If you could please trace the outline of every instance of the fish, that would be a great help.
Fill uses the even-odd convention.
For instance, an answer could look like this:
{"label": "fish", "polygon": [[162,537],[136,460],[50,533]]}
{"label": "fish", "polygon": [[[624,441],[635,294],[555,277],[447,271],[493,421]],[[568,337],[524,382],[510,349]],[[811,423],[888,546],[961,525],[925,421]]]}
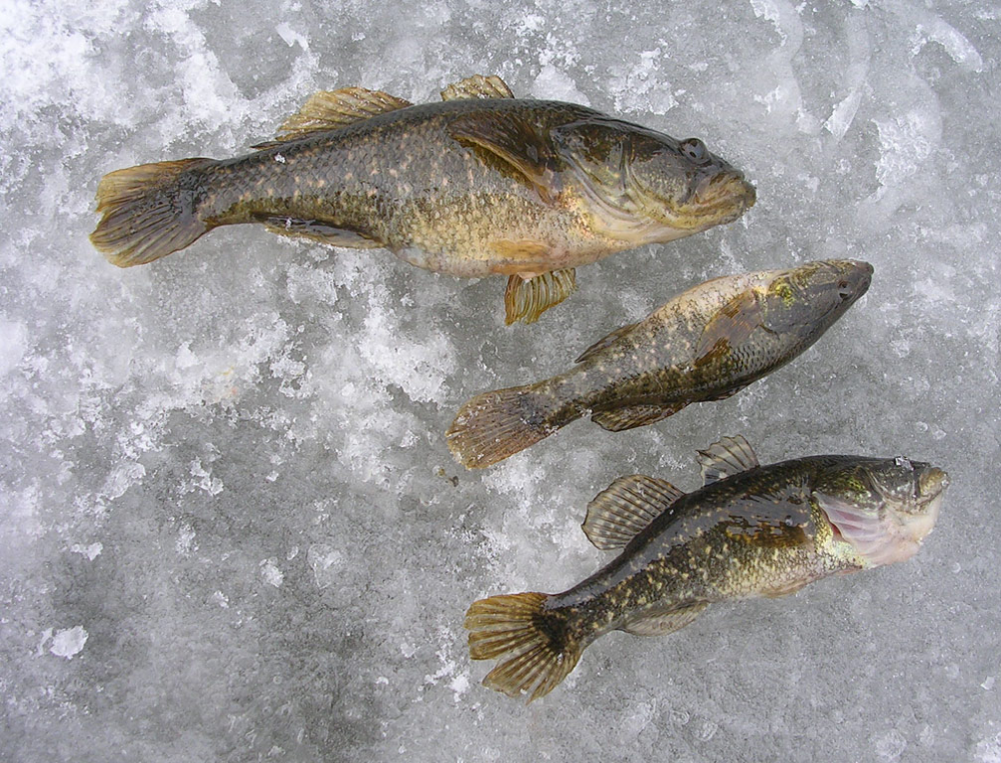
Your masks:
{"label": "fish", "polygon": [[354,87],[316,93],[280,127],[277,138],[255,145],[253,153],[229,159],[194,158],[146,164],[109,173],[97,185],[97,212],[103,216],[89,239],[115,265],[126,267],[147,263],[187,247],[215,227],[258,222],[274,233],[340,247],[384,248],[416,267],[462,278],[507,275],[506,322],[531,322],[576,290],[576,268],[622,250],[675,240],[739,218],[756,201],[755,189],[738,170],[711,152],[699,138],[680,140],[576,104],[516,98],[500,77],[475,75],[442,89],[440,102],[416,105],[387,93]]}
{"label": "fish", "polygon": [[667,635],[693,622],[711,603],[755,597],[782,597],[824,577],[879,567],[911,558],[935,525],[949,478],[943,469],[909,459],[832,455],[812,456],[761,466],[747,440],[728,436],[698,454],[705,486],[686,494],[665,480],[638,474],[617,479],[589,504],[583,530],[598,549],[622,551],[615,559],[587,579],[560,594],[530,592],[495,596],[472,603],[464,620],[472,660],[500,660],[482,681],[485,686],[530,702],[549,693],[574,669],[584,649],[603,634],[617,629],[640,636]]}
{"label": "fish", "polygon": [[446,443],[457,460],[470,469],[488,467],[538,442],[573,421],[586,415],[607,431],[621,431],[662,421],[693,402],[723,400],[788,362],[808,348],[869,289],[873,268],[869,263],[851,260],[821,260],[782,270],[768,270],[712,279],[685,291],[637,323],[620,327],[589,347],[570,370],[541,382],[483,393],[464,403],[446,433]]}

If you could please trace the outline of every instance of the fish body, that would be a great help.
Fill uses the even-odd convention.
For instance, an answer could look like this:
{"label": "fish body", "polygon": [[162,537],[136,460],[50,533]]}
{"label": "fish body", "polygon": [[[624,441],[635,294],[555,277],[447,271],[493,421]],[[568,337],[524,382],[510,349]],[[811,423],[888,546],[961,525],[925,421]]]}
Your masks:
{"label": "fish body", "polygon": [[814,261],[792,269],[764,271],[716,278],[689,289],[635,324],[618,329],[589,348],[569,371],[538,383],[480,394],[463,405],[447,433],[448,444],[456,458],[469,468],[486,467],[537,442],[573,420],[586,415],[607,430],[618,431],[661,421],[692,402],[724,399],[796,357],[815,342],[869,287],[873,268],[867,263],[848,260]]}
{"label": "fish body", "polygon": [[465,620],[473,659],[502,658],[484,684],[514,696],[527,695],[530,700],[546,694],[572,670],[584,648],[605,633],[618,629],[640,635],[665,635],[689,624],[710,604],[724,600],[789,594],[809,583],[832,574],[858,571],[910,558],[934,526],[949,477],[941,469],[902,458],[883,459],[851,456],[813,456],[762,466],[743,437],[725,439],[700,453],[706,485],[686,495],[666,481],[641,475],[620,478],[591,502],[583,529],[598,549],[622,549],[619,556],[591,577],[559,594],[528,593],[494,597],[473,603]]}
{"label": "fish body", "polygon": [[573,268],[641,244],[674,240],[738,218],[755,200],[754,190],[741,173],[708,151],[699,139],[679,140],[571,103],[515,99],[499,77],[472,77],[442,91],[443,102],[417,105],[387,94],[355,88],[318,93],[284,125],[278,139],[260,145],[255,153],[227,160],[191,159],[140,166],[108,174],[98,188],[98,209],[104,216],[90,239],[117,266],[142,264],[188,246],[207,231],[226,224],[261,223],[274,232],[346,247],[387,248],[414,266],[462,277],[509,275],[508,320],[533,320],[576,288]]}

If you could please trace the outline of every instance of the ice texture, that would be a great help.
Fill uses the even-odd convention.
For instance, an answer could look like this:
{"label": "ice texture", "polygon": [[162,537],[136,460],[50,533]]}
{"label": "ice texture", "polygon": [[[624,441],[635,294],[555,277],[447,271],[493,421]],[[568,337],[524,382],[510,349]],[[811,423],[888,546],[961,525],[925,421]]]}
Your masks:
{"label": "ice texture", "polygon": [[[322,3],[197,0],[5,0],[0,16],[0,613],[0,759],[22,761],[652,761],[1001,761],[999,423],[1001,14],[992,0],[936,1],[602,3],[577,1]],[[269,135],[312,91],[360,84],[420,102],[471,73],[500,74],[518,95],[577,101],[683,138],[695,135],[749,174],[760,201],[740,222],[680,241],[620,254],[578,272],[580,291],[533,326],[503,326],[503,278],[465,281],[418,270],[381,251],[336,250],[284,240],[252,227],[217,230],[189,249],[149,266],[119,271],[90,246],[96,184],[103,173],[133,164],[194,156],[231,157]],[[587,501],[619,475],[640,472],[696,487],[695,450],[736,432],[747,436],[765,463],[812,453],[901,454],[945,467],[953,478],[937,528],[913,561],[873,572],[823,581],[791,597],[717,606],[682,632],[654,640],[614,633],[593,644],[563,686],[529,708],[478,685],[489,666],[469,662],[461,619],[472,600],[504,591],[562,591],[605,562],[579,529]],[[637,319],[681,290],[714,275],[783,266],[821,257],[865,258],[876,266],[872,289],[819,343],[793,363],[727,401],[694,406],[655,426],[612,435],[584,420],[486,472],[466,472],[450,458],[443,435],[460,403],[476,393],[552,375],[608,330]]]}

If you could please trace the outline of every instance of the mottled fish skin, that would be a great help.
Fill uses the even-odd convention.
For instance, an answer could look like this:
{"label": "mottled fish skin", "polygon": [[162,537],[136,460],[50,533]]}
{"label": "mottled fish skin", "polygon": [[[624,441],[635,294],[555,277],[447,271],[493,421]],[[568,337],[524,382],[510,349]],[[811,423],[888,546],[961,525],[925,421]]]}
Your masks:
{"label": "mottled fish skin", "polygon": [[485,393],[465,403],[447,433],[448,444],[459,461],[470,468],[486,467],[517,452],[586,414],[606,429],[616,431],[659,421],[691,403],[726,398],[796,357],[811,345],[869,288],[873,268],[867,263],[848,260],[813,261],[792,269],[764,271],[713,279],[684,292],[636,324],[620,328],[588,350],[571,370],[536,384]]}
{"label": "mottled fish skin", "polygon": [[[319,94],[292,121],[297,129],[251,154],[227,160],[193,159],[142,166],[109,174],[98,190],[99,210],[105,215],[91,239],[118,266],[141,264],[189,245],[203,233],[218,226],[258,222],[275,232],[351,247],[385,247],[417,267],[458,276],[517,275],[524,280],[589,263],[614,252],[652,242],[668,241],[734,220],[755,202],[754,190],[737,171],[695,139],[681,141],[574,104],[495,97],[510,90],[497,78],[473,77],[443,92],[444,102],[414,105],[385,94],[354,88]],[[531,320],[576,287],[566,278],[555,295],[533,296],[518,319]]]}
{"label": "mottled fish skin", "polygon": [[[583,649],[601,635],[617,628],[641,635],[667,634],[690,623],[708,604],[731,599],[789,594],[809,583],[832,574],[852,572],[903,560],[914,554],[935,523],[948,477],[941,469],[900,458],[884,459],[850,456],[812,456],[760,467],[744,439],[726,438],[752,456],[751,467],[686,495],[662,481],[636,475],[618,480],[592,502],[584,528],[598,547],[615,548],[603,526],[628,525],[638,515],[657,507],[661,512],[631,539],[616,559],[571,589],[558,594],[513,594],[475,602],[466,618],[474,659],[505,658],[484,683],[514,696],[526,694],[531,700],[551,690],[575,665]],[[521,618],[521,609],[530,606],[530,614]]]}

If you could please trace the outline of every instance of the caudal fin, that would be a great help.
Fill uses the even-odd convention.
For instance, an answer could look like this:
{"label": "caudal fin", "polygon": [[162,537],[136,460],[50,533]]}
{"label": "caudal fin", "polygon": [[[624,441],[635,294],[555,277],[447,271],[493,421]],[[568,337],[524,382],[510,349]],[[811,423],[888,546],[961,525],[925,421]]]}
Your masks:
{"label": "caudal fin", "polygon": [[545,438],[566,422],[553,423],[551,415],[559,403],[552,395],[537,391],[532,385],[493,391],[476,396],[463,405],[446,434],[448,445],[456,459],[469,469],[487,467],[516,453]]}
{"label": "caudal fin", "polygon": [[94,246],[114,264],[123,267],[147,263],[188,246],[209,229],[197,216],[192,192],[184,188],[183,179],[190,170],[213,163],[211,159],[195,158],[176,161],[146,164],[109,173],[100,181],[97,192],[97,212],[104,215],[90,238]]}
{"label": "caudal fin", "polygon": [[548,694],[572,671],[579,659],[582,648],[568,633],[566,614],[558,611],[543,611],[543,605],[549,597],[545,594],[530,592],[492,597],[474,602],[467,612],[464,625],[470,632],[468,639],[471,658],[475,660],[500,658],[500,663],[490,671],[483,681],[484,685],[513,697],[527,696],[529,702]]}

